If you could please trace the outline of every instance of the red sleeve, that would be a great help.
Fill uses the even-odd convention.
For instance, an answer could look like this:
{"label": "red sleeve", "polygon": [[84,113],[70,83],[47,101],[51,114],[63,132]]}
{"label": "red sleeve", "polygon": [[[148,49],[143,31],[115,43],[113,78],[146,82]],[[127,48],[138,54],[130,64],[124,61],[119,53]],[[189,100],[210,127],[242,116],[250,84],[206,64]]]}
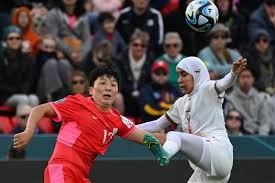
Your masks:
{"label": "red sleeve", "polygon": [[73,112],[74,114],[75,105],[74,100],[74,96],[69,96],[54,102],[51,102],[49,103],[50,105],[57,115],[57,117],[53,119],[54,121],[58,122],[65,121],[69,121],[73,119],[71,119]]}
{"label": "red sleeve", "polygon": [[121,127],[120,127],[118,132],[118,136],[123,137],[127,137],[135,128],[135,124],[127,118],[123,116],[121,116],[121,123],[122,123]]}

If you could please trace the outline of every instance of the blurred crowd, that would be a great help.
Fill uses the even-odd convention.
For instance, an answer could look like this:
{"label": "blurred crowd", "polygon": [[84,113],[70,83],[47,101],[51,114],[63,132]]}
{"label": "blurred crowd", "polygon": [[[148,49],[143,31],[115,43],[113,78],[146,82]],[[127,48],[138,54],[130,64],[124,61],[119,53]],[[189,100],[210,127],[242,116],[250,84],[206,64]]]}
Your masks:
{"label": "blurred crowd", "polygon": [[[247,58],[248,66],[239,76],[235,86],[226,92],[224,106],[226,125],[229,133],[233,135],[245,135],[252,134],[267,135],[275,133],[275,0],[213,0],[219,11],[219,22],[207,33],[194,32],[185,22],[185,9],[192,0],[59,0],[10,0],[0,2],[0,133],[6,134],[21,132],[25,127],[31,108],[42,103],[58,100],[68,95],[77,93],[87,96],[89,88],[89,73],[93,68],[108,65],[115,68],[120,74],[120,92],[114,105],[124,116],[128,117],[137,124],[156,119],[164,114],[178,98],[184,95],[177,84],[176,64],[183,58],[187,56],[198,56],[203,60],[209,71],[212,80],[216,80],[221,78],[230,71],[232,63],[241,56]],[[57,133],[61,124],[54,123],[51,119],[46,118],[40,121],[37,133]],[[170,126],[168,130],[176,127]]]}

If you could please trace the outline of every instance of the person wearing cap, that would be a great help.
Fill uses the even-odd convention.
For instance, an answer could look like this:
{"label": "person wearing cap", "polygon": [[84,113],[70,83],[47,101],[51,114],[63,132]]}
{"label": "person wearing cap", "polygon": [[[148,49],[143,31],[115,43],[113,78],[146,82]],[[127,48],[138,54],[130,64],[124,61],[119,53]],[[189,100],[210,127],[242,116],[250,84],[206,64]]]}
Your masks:
{"label": "person wearing cap", "polygon": [[248,33],[250,40],[255,30],[260,29],[265,29],[270,35],[270,41],[271,45],[275,46],[275,0],[263,0],[261,5],[250,15],[248,26]]}
{"label": "person wearing cap", "polygon": [[167,113],[156,120],[138,125],[139,128],[151,132],[156,132],[167,127],[170,123],[182,126],[182,132],[176,131],[171,131],[167,133],[165,142],[163,147],[171,157],[181,150],[190,163],[194,171],[188,182],[191,183],[200,183],[204,182],[218,183],[223,182],[225,183],[229,180],[233,163],[233,147],[230,141],[225,127],[225,123],[222,106],[225,90],[231,87],[234,83],[239,74],[246,66],[246,59],[241,58],[233,63],[231,70],[225,77],[217,81],[211,80],[207,69],[202,60],[197,57],[188,57],[181,60],[177,66],[178,78],[178,82],[185,95],[177,100]]}
{"label": "person wearing cap", "polygon": [[256,29],[253,34],[251,38],[251,41],[249,47],[245,53],[244,54],[245,56],[248,60],[248,64],[252,71],[255,78],[255,82],[254,85],[259,91],[263,91],[268,93],[271,94],[275,94],[275,52],[274,47],[270,44],[271,38],[269,33],[264,29]]}
{"label": "person wearing cap", "polygon": [[158,60],[154,62],[152,66],[151,73],[152,82],[141,87],[140,92],[139,102],[142,112],[141,117],[143,122],[157,119],[158,118],[167,112],[175,101],[180,97],[183,95],[181,91],[170,83],[168,79],[169,75],[169,66],[166,62],[159,60]]}
{"label": "person wearing cap", "polygon": [[231,41],[229,29],[221,23],[217,23],[208,33],[209,41],[209,45],[201,50],[198,54],[198,57],[202,59],[202,60],[206,65],[210,73],[211,79],[216,79],[224,77],[228,72],[230,72],[233,61],[237,60],[241,55],[240,54],[237,50],[234,50],[227,47],[227,43]]}
{"label": "person wearing cap", "polygon": [[9,26],[4,29],[4,37],[5,48],[1,49],[0,54],[0,105],[6,105],[15,107],[18,105],[24,105],[28,104],[33,106],[38,105],[39,101],[37,96],[32,93],[34,82],[34,63],[31,57],[21,51],[22,43],[22,32],[18,27],[14,26]]}

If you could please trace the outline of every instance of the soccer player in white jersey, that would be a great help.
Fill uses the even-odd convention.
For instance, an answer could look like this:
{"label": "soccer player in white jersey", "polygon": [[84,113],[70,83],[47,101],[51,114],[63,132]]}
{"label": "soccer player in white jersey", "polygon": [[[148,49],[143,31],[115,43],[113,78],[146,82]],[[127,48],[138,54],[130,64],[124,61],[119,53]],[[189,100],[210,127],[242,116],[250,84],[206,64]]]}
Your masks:
{"label": "soccer player in white jersey", "polygon": [[168,132],[166,136],[166,140],[163,146],[171,158],[174,155],[180,150],[182,151],[189,161],[191,166],[195,170],[187,183],[214,183],[227,182],[230,176],[233,163],[233,148],[228,137],[225,126],[222,106],[225,90],[233,85],[238,75],[246,66],[246,59],[242,58],[233,63],[231,71],[222,79],[215,81],[210,79],[208,71],[203,62],[198,57],[188,57],[181,60],[176,67],[178,75],[178,82],[182,90],[186,95],[178,99],[171,108],[165,115],[154,121],[141,124],[137,127],[150,132],[157,132],[167,127],[171,123],[182,125],[183,132],[173,131]]}

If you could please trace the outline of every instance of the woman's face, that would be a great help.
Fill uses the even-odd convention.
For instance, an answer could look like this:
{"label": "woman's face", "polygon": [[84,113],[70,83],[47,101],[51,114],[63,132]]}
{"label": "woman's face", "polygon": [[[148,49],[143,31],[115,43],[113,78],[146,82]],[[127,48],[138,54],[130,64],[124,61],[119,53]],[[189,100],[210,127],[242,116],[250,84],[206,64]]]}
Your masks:
{"label": "woman's face", "polygon": [[169,57],[173,58],[177,57],[180,52],[182,48],[181,44],[180,44],[179,40],[178,40],[175,38],[170,38],[166,40],[165,39],[164,48],[165,53],[169,55]]}
{"label": "woman's face", "polygon": [[18,23],[21,28],[26,28],[29,24],[29,18],[27,13],[25,12],[21,12],[18,17]]}
{"label": "woman's face", "polygon": [[84,95],[87,89],[87,86],[88,82],[81,76],[74,76],[72,79],[72,93],[75,94],[80,94]]}
{"label": "woman's face", "polygon": [[226,45],[228,37],[226,34],[227,33],[221,32],[218,32],[214,33],[211,37],[210,44],[213,48],[220,49],[226,48]]}
{"label": "woman's face", "polygon": [[250,72],[252,71],[247,70],[243,70],[239,75],[238,79],[238,83],[240,88],[243,92],[248,93],[252,87],[254,83],[254,78],[252,73]]}
{"label": "woman's face", "polygon": [[228,129],[231,130],[240,130],[241,124],[241,116],[239,112],[235,111],[230,111],[232,112],[229,112],[226,123]]}
{"label": "woman's face", "polygon": [[108,34],[112,34],[114,32],[115,26],[115,21],[111,21],[107,20],[109,21],[104,21],[103,26],[104,31]]}
{"label": "woman's face", "polygon": [[137,40],[133,40],[130,44],[130,47],[132,54],[135,59],[141,59],[146,52],[147,48],[147,45],[142,42],[143,41],[139,39],[135,39]]}
{"label": "woman's face", "polygon": [[269,46],[269,42],[268,38],[261,36],[263,37],[259,37],[255,42],[255,46],[258,51],[263,54],[267,52],[265,51],[267,51]]}
{"label": "woman's face", "polygon": [[194,80],[192,75],[183,70],[179,68],[177,68],[178,78],[178,82],[180,87],[183,92],[183,93],[188,94],[189,94],[193,91],[194,87]]}
{"label": "woman's face", "polygon": [[41,50],[45,52],[51,53],[55,51],[56,45],[54,40],[52,39],[47,38],[43,39],[41,47]]}

